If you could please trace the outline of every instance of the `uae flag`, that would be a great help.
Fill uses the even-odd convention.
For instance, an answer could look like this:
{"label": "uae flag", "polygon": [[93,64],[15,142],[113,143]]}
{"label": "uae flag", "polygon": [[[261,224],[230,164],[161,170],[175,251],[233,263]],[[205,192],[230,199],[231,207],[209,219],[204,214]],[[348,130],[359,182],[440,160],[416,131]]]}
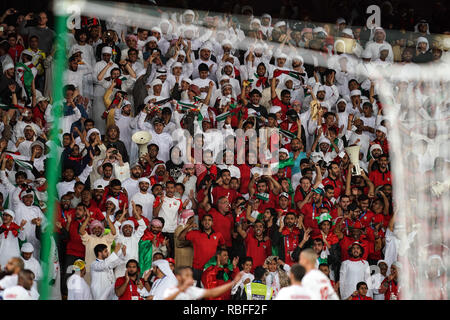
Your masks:
{"label": "uae flag", "polygon": [[275,69],[273,75],[275,78],[281,75],[281,74],[285,74],[298,80],[299,80],[301,75],[304,75],[301,73],[293,71],[285,70]]}
{"label": "uae flag", "polygon": [[144,272],[152,268],[153,244],[152,240],[156,237],[157,238],[156,242],[156,246],[159,247],[164,241],[164,237],[161,232],[156,236],[148,229],[146,229],[138,244],[139,258],[140,274],[144,274]]}

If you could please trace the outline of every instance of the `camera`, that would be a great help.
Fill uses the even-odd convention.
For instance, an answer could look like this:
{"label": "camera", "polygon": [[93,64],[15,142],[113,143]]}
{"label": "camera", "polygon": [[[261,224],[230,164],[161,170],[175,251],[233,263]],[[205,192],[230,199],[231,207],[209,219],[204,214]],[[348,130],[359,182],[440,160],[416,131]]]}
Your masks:
{"label": "camera", "polygon": [[113,154],[115,155],[118,154],[118,150],[113,150],[112,153]]}

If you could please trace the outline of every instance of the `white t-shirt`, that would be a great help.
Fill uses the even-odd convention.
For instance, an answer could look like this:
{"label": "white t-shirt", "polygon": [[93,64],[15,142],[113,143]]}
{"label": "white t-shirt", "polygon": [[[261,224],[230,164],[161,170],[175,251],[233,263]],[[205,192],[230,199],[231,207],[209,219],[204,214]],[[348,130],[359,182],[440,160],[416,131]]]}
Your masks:
{"label": "white t-shirt", "polygon": [[[183,292],[179,293],[175,299],[176,300],[197,300],[202,299],[206,291],[207,290],[203,288],[199,288],[195,286],[192,286]],[[163,295],[163,299],[165,299],[175,293],[179,290],[177,287],[174,287],[166,289]]]}
{"label": "white t-shirt", "polygon": [[163,218],[165,222],[162,232],[173,233],[177,227],[178,217],[178,212],[182,207],[182,203],[181,199],[175,197],[171,198],[165,196],[158,216]]}
{"label": "white t-shirt", "polygon": [[4,290],[3,295],[3,299],[6,300],[37,300],[37,297],[29,290],[27,290],[21,286],[17,285],[12,287],[11,287]]}
{"label": "white t-shirt", "polygon": [[300,285],[290,285],[292,286],[285,287],[280,290],[274,300],[316,300],[319,298],[314,298],[314,292]]}
{"label": "white t-shirt", "polygon": [[142,206],[142,212],[143,216],[150,220],[152,219],[153,209],[153,205],[155,198],[153,194],[149,193],[143,194],[139,191],[131,197],[130,204],[130,208],[132,207],[131,202],[132,201]]}
{"label": "white t-shirt", "polygon": [[318,270],[314,269],[305,274],[302,280],[302,286],[311,290],[314,294],[314,299],[321,300],[339,300],[338,296],[334,290],[329,279],[325,275],[325,274]]}

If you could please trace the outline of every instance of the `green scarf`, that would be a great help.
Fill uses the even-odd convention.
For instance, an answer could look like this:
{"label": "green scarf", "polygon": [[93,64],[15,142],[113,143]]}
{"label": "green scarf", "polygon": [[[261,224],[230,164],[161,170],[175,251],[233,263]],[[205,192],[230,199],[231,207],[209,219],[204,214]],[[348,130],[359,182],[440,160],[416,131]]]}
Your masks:
{"label": "green scarf", "polygon": [[[214,255],[204,266],[204,271],[211,266],[216,266],[217,264],[217,257]],[[219,267],[227,268],[232,272],[234,268],[229,258],[226,266],[221,266]],[[224,273],[223,280],[226,281],[230,280],[228,275],[225,271]]]}

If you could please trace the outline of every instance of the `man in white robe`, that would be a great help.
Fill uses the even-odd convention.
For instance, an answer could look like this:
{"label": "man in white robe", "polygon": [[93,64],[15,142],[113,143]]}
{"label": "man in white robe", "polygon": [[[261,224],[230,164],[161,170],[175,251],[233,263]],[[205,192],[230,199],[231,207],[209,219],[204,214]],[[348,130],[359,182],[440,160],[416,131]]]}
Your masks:
{"label": "man in white robe", "polygon": [[112,300],[116,297],[114,292],[115,276],[113,271],[116,266],[121,263],[121,259],[116,255],[122,247],[122,245],[117,243],[115,249],[110,256],[107,246],[103,244],[98,244],[94,249],[97,258],[91,265],[90,271],[91,273],[91,291],[94,300]]}
{"label": "man in white robe", "polygon": [[34,274],[34,280],[37,281],[41,280],[43,274],[41,265],[39,261],[34,257],[33,256],[34,248],[32,244],[28,242],[22,245],[21,250],[22,255],[21,256],[24,262],[24,269],[26,269],[31,270]]}
{"label": "man in white robe", "polygon": [[92,295],[91,290],[89,286],[84,279],[86,272],[85,262],[83,260],[79,259],[74,262],[73,267],[74,274],[70,276],[67,280],[68,296],[67,300],[92,300]]}
{"label": "man in white robe", "polygon": [[25,238],[25,234],[23,231],[23,225],[27,222],[23,222],[20,226],[14,223],[15,213],[11,210],[4,210],[2,218],[3,222],[0,226],[0,266],[5,266],[11,258],[20,256],[19,243],[19,239],[24,242]]}
{"label": "man in white robe", "polygon": [[363,252],[363,248],[361,244],[357,242],[354,242],[349,250],[350,250],[350,258],[346,260],[341,264],[340,273],[340,291],[341,299],[347,299],[356,289],[358,283],[362,281],[366,283],[370,276],[370,270],[368,261],[362,259]]}

